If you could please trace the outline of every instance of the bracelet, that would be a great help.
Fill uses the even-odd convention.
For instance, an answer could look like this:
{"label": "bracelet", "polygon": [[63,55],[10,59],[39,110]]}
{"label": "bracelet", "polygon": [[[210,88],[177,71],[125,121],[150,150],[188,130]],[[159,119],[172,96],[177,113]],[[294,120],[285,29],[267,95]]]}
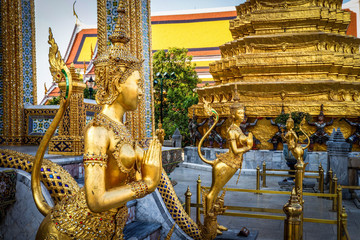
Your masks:
{"label": "bracelet", "polygon": [[142,180],[138,181],[135,181],[128,184],[131,186],[131,190],[135,193],[136,198],[141,198],[148,194],[148,188],[144,181]]}
{"label": "bracelet", "polygon": [[93,165],[98,164],[102,167],[103,166],[107,167],[107,161],[108,157],[105,153],[105,155],[90,154],[88,153],[83,155],[83,161],[86,166],[90,165],[95,166]]}

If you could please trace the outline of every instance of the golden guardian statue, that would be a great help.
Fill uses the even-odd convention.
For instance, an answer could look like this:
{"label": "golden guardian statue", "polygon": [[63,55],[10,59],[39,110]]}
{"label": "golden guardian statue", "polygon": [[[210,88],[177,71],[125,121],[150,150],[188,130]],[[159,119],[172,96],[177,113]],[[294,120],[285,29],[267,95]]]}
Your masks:
{"label": "golden guardian statue", "polygon": [[[217,159],[210,161],[203,156],[201,152],[201,146],[205,138],[209,135],[211,131],[216,125],[219,120],[219,116],[215,110],[210,107],[209,103],[205,103],[204,108],[208,115],[212,114],[215,118],[215,121],[211,128],[205,133],[198,146],[198,154],[202,161],[212,166],[212,184],[209,192],[203,197],[205,210],[204,215],[204,225],[202,228],[202,239],[213,239],[224,230],[228,229],[217,224],[216,219],[216,215],[219,215],[224,212],[223,196],[218,197],[221,190],[225,185],[242,166],[243,154],[250,150],[253,146],[253,136],[250,132],[247,137],[241,130],[239,126],[243,122],[245,114],[243,105],[238,102],[239,97],[235,88],[234,102],[230,107],[232,122],[230,126],[227,130],[227,140],[229,144],[229,151],[226,153],[217,155]],[[206,232],[207,236],[204,235]]]}
{"label": "golden guardian statue", "polygon": [[[128,212],[126,204],[129,200],[140,198],[154,191],[160,180],[162,168],[161,157],[161,145],[156,136],[151,142],[147,151],[140,148],[132,138],[130,133],[123,123],[124,114],[137,108],[139,98],[142,94],[139,84],[140,80],[140,70],[142,62],[131,54],[126,45],[129,41],[127,24],[126,1],[120,1],[118,9],[118,21],[114,33],[109,38],[112,43],[111,47],[95,60],[95,71],[98,89],[96,97],[97,103],[103,106],[101,111],[87,126],[85,132],[85,149],[83,158],[85,171],[85,187],[65,197],[52,208],[44,201],[40,187],[40,170],[45,149],[47,144],[69,101],[69,92],[62,100],[59,112],[41,144],[35,160],[32,178],[32,189],[36,205],[42,214],[46,216],[39,228],[36,239],[123,239],[123,231],[127,218]],[[52,74],[57,79],[68,79],[70,75],[60,56],[56,45],[51,35],[50,61]]]}
{"label": "golden guardian statue", "polygon": [[290,116],[287,121],[286,123],[286,127],[287,131],[285,135],[282,132],[282,137],[287,143],[288,144],[288,148],[291,152],[297,161],[297,164],[304,164],[304,158],[303,160],[304,155],[304,151],[308,148],[310,144],[310,140],[308,135],[303,131],[302,127],[304,124],[305,118],[303,118],[299,126],[300,131],[306,136],[308,141],[307,145],[303,147],[299,142],[299,138],[297,134],[294,130],[294,121],[291,117],[291,113]]}

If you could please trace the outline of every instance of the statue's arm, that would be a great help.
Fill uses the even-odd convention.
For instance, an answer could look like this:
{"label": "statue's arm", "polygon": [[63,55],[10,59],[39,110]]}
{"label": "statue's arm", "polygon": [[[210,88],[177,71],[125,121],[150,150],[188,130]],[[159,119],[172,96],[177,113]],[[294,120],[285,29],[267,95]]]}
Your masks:
{"label": "statue's arm", "polygon": [[256,119],[253,123],[249,123],[251,124],[249,125],[253,127],[254,125],[255,127],[258,121],[258,119]]}
{"label": "statue's arm", "polygon": [[218,123],[215,125],[218,127],[222,125],[225,121],[227,119],[224,119],[222,120]]}
{"label": "statue's arm", "polygon": [[[235,132],[231,131],[228,134],[228,135],[230,142],[230,147],[234,154],[239,154],[244,153],[250,150],[251,148],[251,146],[250,148],[248,144],[248,146],[243,146],[245,147],[238,148],[236,142],[236,136]],[[251,137],[252,139],[252,134]],[[252,144],[251,145],[252,147]]]}
{"label": "statue's arm", "polygon": [[333,118],[328,122],[326,124],[327,126],[332,125],[334,121],[334,118]]}
{"label": "statue's arm", "polygon": [[203,122],[199,123],[198,124],[199,127],[204,125],[208,119],[205,119]]}
{"label": "statue's arm", "polygon": [[348,124],[352,126],[356,126],[357,125],[346,118],[341,118],[340,122],[341,120],[345,120]]}
{"label": "statue's arm", "polygon": [[[110,189],[106,189],[106,179],[107,177],[105,164],[101,165],[96,163],[94,165],[90,160],[88,164],[84,164],[85,174],[85,191],[87,204],[91,211],[96,212],[101,212],[106,211],[112,208],[118,208],[130,200],[139,198],[139,192],[135,190],[140,187],[149,189],[148,191],[140,193],[143,197],[147,193],[151,192],[155,189],[160,178],[160,175],[157,180],[153,178],[154,173],[150,176],[143,173],[141,180],[132,182],[132,183]],[[90,127],[85,134],[85,153],[97,156],[105,156],[110,145],[110,141],[106,129],[99,127]],[[143,163],[142,170],[143,171],[148,168]],[[155,158],[156,156],[149,154],[149,157]],[[149,148],[152,148],[151,143]]]}
{"label": "statue's arm", "polygon": [[277,125],[276,126],[278,125],[272,120],[274,119],[270,119],[270,123],[273,125]]}

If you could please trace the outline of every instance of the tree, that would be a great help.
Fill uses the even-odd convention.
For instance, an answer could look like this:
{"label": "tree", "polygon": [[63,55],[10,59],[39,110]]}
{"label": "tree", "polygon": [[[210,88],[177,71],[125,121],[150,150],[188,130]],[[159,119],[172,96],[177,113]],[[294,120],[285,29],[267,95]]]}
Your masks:
{"label": "tree", "polygon": [[198,103],[198,95],[194,90],[200,81],[195,70],[195,65],[191,63],[192,57],[187,55],[188,50],[184,48],[170,48],[167,52],[163,50],[157,51],[153,56],[153,67],[154,79],[158,82],[154,84],[155,116],[156,127],[160,119],[160,104],[161,106],[160,80],[156,79],[156,74],[159,73],[163,74],[167,72],[168,74],[175,73],[175,79],[163,79],[163,102],[162,106],[163,118],[163,128],[166,134],[165,138],[168,139],[178,127],[183,138],[183,142],[186,146],[190,141],[188,126],[188,108],[193,105]]}
{"label": "tree", "polygon": [[95,100],[95,96],[97,91],[97,89],[93,89],[93,94],[92,92],[91,98],[90,97],[90,91],[88,87],[87,85],[83,92],[84,94],[84,98],[86,99],[92,99]]}
{"label": "tree", "polygon": [[60,103],[60,96],[56,97],[54,97],[49,100],[46,105],[59,105]]}

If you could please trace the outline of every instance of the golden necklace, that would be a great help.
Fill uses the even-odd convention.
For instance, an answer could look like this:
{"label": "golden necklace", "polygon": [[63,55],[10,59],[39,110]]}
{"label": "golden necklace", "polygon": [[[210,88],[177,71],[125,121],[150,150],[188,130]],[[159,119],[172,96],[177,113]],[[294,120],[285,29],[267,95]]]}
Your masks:
{"label": "golden necklace", "polygon": [[123,164],[120,157],[120,151],[122,146],[126,144],[128,144],[134,148],[135,148],[135,144],[132,138],[131,134],[124,124],[116,122],[103,113],[99,113],[95,118],[96,119],[95,121],[100,125],[105,127],[106,129],[111,130],[114,132],[116,141],[117,142],[115,148],[114,152],[112,153],[114,157],[121,172],[128,174],[134,169],[134,165],[130,168],[126,168]]}

